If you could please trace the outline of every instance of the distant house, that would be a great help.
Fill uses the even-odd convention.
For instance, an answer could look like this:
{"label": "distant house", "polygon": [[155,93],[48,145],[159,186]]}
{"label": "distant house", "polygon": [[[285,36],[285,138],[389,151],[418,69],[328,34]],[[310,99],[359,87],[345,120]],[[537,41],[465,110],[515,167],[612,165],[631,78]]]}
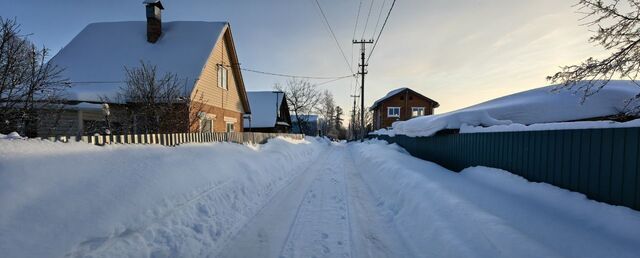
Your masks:
{"label": "distant house", "polygon": [[439,107],[439,103],[419,93],[408,88],[399,88],[391,91],[382,98],[374,102],[370,109],[373,111],[373,130],[390,127],[393,122],[407,120],[416,117],[428,115],[432,115],[435,108]]}
{"label": "distant house", "polygon": [[251,115],[246,117],[244,121],[244,127],[245,131],[256,132],[283,133],[288,133],[291,128],[291,118],[288,106],[286,102],[286,96],[284,92],[278,91],[254,91],[252,92],[247,92],[250,105],[253,111]]}
{"label": "distant house", "polygon": [[296,133],[300,134],[301,133],[310,136],[321,136],[320,129],[320,119],[318,115],[301,115],[297,116],[293,115],[292,118],[292,125],[291,129],[292,133]]}
{"label": "distant house", "polygon": [[[126,76],[124,68],[137,68],[143,62],[157,67],[158,77],[170,72],[185,82],[181,99],[191,100],[185,107],[179,123],[174,124],[166,130],[177,132],[208,132],[243,131],[243,115],[251,113],[250,107],[242,77],[229,23],[225,22],[178,21],[162,23],[160,11],[164,9],[159,0],[145,0],[147,21],[110,22],[89,24],[74,39],[49,61],[64,69],[64,77],[70,79],[71,84],[66,93],[68,104],[55,130],[55,134],[81,135],[95,133],[95,126],[105,122],[105,118],[101,110],[101,104],[108,103],[112,108],[111,113],[122,112],[130,103],[116,101],[118,92],[125,84]],[[134,121],[111,121],[112,127],[131,122],[135,130],[135,118]],[[41,131],[46,132],[52,121],[41,121]]]}

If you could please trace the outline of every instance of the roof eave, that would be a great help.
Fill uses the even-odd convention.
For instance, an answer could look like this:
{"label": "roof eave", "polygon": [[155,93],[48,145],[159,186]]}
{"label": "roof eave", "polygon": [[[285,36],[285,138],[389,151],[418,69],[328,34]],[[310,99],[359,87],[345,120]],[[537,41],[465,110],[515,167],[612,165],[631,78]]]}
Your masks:
{"label": "roof eave", "polygon": [[235,45],[231,31],[230,25],[228,22],[225,27],[224,36],[228,32],[229,47],[230,51],[233,56],[233,60],[235,63],[231,65],[236,75],[237,74],[238,78],[236,78],[238,84],[236,85],[240,88],[239,91],[242,100],[244,112],[246,114],[251,114],[251,111],[248,98],[241,71],[236,50]]}

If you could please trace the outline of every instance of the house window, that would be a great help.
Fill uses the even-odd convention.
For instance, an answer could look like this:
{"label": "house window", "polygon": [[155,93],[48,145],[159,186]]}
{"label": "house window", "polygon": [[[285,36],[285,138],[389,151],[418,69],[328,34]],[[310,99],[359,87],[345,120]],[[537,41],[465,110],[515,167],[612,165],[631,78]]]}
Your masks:
{"label": "house window", "polygon": [[425,108],[423,107],[412,107],[412,117],[417,117],[426,115],[425,114]]}
{"label": "house window", "polygon": [[400,107],[388,107],[387,110],[388,112],[387,117],[400,117]]}
{"label": "house window", "polygon": [[226,132],[234,132],[234,123],[230,122],[226,122]]}
{"label": "house window", "polygon": [[212,124],[213,124],[211,119],[206,119],[206,118],[200,120],[200,133],[208,133],[212,132]]}
{"label": "house window", "polygon": [[225,90],[228,89],[228,69],[221,65],[219,65],[218,68],[218,87],[225,89]]}

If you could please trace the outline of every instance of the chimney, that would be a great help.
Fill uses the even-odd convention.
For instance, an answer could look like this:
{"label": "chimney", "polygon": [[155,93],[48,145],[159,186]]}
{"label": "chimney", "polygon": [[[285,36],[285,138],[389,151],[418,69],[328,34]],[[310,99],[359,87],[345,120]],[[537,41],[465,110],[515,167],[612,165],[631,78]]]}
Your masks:
{"label": "chimney", "polygon": [[162,33],[161,10],[164,9],[160,1],[161,0],[146,0],[142,3],[145,4],[146,9],[147,25],[147,41],[151,43],[156,43]]}

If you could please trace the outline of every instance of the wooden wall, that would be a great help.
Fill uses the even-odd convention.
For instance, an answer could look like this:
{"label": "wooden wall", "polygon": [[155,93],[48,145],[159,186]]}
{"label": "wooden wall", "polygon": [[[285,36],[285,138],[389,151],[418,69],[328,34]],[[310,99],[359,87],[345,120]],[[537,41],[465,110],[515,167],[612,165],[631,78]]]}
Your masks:
{"label": "wooden wall", "polygon": [[[238,88],[238,75],[234,74],[233,69],[228,65],[231,65],[229,46],[229,32],[227,31],[218,41],[214,49],[209,57],[202,74],[198,81],[192,94],[192,100],[203,102],[208,105],[244,114],[244,110]],[[228,90],[218,87],[218,65],[223,65],[228,71]]]}
{"label": "wooden wall", "polygon": [[[414,94],[410,91],[403,91],[403,92],[392,97],[380,103],[374,111],[374,129],[386,128],[391,126],[393,122],[399,121],[403,121],[411,119],[412,111],[412,107],[425,107],[425,115],[432,115],[434,108],[432,102],[416,94]],[[400,117],[387,117],[387,107],[400,107]],[[381,119],[379,128],[377,119]]]}

